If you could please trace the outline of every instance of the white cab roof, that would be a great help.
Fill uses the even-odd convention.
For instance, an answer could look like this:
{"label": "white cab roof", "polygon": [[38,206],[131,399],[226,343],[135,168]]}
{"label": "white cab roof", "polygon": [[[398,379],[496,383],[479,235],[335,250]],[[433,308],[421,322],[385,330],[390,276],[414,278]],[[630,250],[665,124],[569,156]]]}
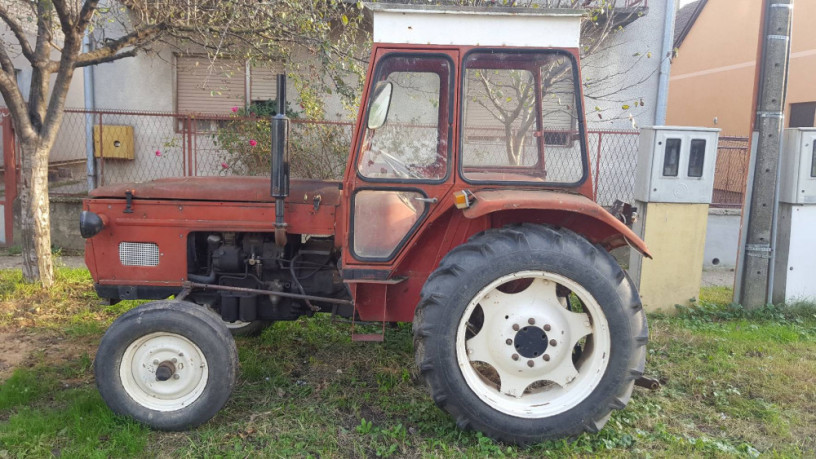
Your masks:
{"label": "white cab roof", "polygon": [[470,7],[428,6],[378,3],[364,3],[373,16],[373,39],[375,43],[419,44],[498,47],[502,46],[556,48],[578,48],[580,39],[580,23],[583,11],[567,9],[498,7]]}

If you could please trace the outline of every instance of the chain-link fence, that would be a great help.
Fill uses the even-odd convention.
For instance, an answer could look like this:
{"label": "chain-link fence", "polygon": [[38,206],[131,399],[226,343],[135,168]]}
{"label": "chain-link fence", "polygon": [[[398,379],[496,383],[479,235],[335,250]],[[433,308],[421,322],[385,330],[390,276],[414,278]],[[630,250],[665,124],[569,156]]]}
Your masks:
{"label": "chain-link fence", "polygon": [[[88,189],[87,154],[92,151],[95,156],[97,186],[119,183],[138,182],[167,177],[234,175],[268,176],[270,169],[270,138],[269,123],[266,119],[240,116],[208,117],[164,113],[67,110],[57,141],[51,155],[50,186],[52,194],[85,194]],[[290,144],[290,164],[293,178],[337,179],[342,176],[351,142],[353,123],[293,119],[291,123]],[[588,131],[588,148],[596,202],[609,207],[617,200],[632,203],[639,140],[638,131]],[[720,142],[716,170],[713,205],[719,207],[737,207],[741,205],[747,167],[747,138],[722,136]]]}
{"label": "chain-link fence", "polygon": [[594,182],[595,200],[603,206],[611,206],[617,200],[633,204],[634,198],[634,184],[639,144],[639,136],[637,130],[629,131],[588,131],[588,148],[592,175]]}
{"label": "chain-link fence", "polygon": [[[50,159],[50,188],[52,194],[85,194],[88,190],[87,156],[92,152],[95,158],[95,173],[97,186],[119,183],[137,182],[170,177],[233,175],[268,175],[270,170],[270,132],[268,120],[262,118],[201,116],[144,112],[67,110]],[[351,139],[352,123],[292,119],[290,135],[290,151],[293,177],[337,179],[342,176]]]}

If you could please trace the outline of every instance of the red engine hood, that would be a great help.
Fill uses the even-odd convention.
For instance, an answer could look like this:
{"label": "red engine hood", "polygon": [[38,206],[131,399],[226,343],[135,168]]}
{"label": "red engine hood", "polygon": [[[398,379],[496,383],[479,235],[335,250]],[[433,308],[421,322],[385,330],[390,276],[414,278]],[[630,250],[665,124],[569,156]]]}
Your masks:
{"label": "red engine hood", "polygon": [[[244,202],[272,202],[270,177],[261,177],[226,176],[228,177],[196,177],[159,179],[148,182],[111,185],[95,189],[89,193],[92,198],[124,198],[126,191],[131,191],[134,199]],[[320,195],[320,205],[338,206],[340,199],[340,182],[330,181],[292,179],[290,183],[290,192],[286,202],[311,202],[316,195]]]}

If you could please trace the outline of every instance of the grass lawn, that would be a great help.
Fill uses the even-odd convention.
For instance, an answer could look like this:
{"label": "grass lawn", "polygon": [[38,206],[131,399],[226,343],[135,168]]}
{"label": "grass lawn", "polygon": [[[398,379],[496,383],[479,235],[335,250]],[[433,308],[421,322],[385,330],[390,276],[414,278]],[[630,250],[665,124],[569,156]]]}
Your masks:
{"label": "grass lawn", "polygon": [[548,442],[524,449],[497,443],[476,433],[457,429],[453,420],[435,406],[414,375],[410,324],[388,330],[385,344],[351,343],[348,324],[332,323],[327,315],[274,325],[257,338],[239,339],[241,374],[231,401],[213,420],[190,432],[159,433],[112,414],[98,395],[91,372],[96,345],[109,322],[136,303],[99,306],[87,270],[59,268],[57,286],[48,293],[21,283],[21,271],[0,269],[0,457],[33,456],[93,457],[126,456],[191,457],[214,456],[482,456],[540,457],[545,456],[755,456],[816,456],[816,307],[803,305],[749,312],[728,305],[730,290],[719,288],[703,289],[699,307],[674,317],[650,316],[651,339],[646,373],[664,382],[657,392],[637,388],[628,408],[615,413],[601,434],[580,436],[573,441]]}

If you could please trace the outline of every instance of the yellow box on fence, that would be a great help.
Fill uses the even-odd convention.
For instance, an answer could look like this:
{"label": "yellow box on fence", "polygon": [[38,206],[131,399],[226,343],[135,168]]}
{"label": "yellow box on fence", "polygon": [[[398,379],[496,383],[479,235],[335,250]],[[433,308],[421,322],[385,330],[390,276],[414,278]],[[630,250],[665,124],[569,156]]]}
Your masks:
{"label": "yellow box on fence", "polygon": [[104,125],[102,126],[96,125],[93,127],[94,149],[94,156],[97,158],[103,157],[109,159],[121,159],[134,160],[134,131],[132,126],[116,125]]}

